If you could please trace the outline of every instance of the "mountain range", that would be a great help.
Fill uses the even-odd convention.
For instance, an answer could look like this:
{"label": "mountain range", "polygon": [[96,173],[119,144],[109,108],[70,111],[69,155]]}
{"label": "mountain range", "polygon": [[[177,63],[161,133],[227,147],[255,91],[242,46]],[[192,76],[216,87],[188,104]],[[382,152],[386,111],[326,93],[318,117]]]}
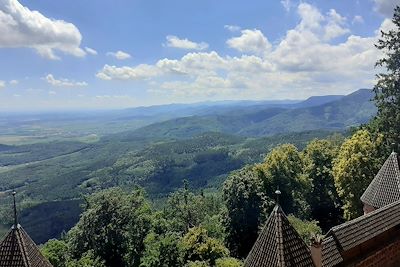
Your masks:
{"label": "mountain range", "polygon": [[[373,95],[371,90],[361,89],[349,95],[314,96],[304,101],[230,101],[189,104],[176,104],[108,111],[59,113],[13,114],[9,116],[0,115],[0,127],[5,130],[0,134],[0,195],[6,198],[9,190],[16,189],[26,205],[20,219],[30,231],[45,234],[32,236],[39,243],[58,236],[62,231],[72,226],[77,219],[81,195],[113,186],[129,187],[139,185],[145,188],[152,199],[162,198],[180,186],[183,179],[188,179],[193,188],[211,190],[220,186],[230,172],[247,164],[258,162],[275,146],[284,143],[293,143],[301,150],[312,138],[324,138],[335,132],[346,134],[346,130],[367,122],[376,112],[376,108],[370,100]],[[41,224],[42,229],[37,229],[37,224],[30,226],[29,221],[37,221],[45,212],[46,222]],[[7,224],[6,217],[0,223]]]}

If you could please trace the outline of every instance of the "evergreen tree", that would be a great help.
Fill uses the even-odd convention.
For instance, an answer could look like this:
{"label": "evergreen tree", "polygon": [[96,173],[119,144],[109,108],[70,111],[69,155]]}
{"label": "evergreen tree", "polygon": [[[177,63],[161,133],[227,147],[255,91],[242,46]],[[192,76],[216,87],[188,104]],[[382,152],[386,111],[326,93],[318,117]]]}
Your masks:
{"label": "evergreen tree", "polygon": [[386,72],[377,75],[378,81],[374,88],[375,95],[374,99],[378,109],[378,113],[376,119],[373,123],[373,127],[377,127],[378,132],[384,133],[385,143],[386,147],[388,147],[393,143],[400,144],[400,7],[397,6],[394,11],[394,15],[392,21],[395,27],[387,32],[381,32],[381,38],[375,46],[382,51],[385,56],[376,63],[377,66],[386,68]]}

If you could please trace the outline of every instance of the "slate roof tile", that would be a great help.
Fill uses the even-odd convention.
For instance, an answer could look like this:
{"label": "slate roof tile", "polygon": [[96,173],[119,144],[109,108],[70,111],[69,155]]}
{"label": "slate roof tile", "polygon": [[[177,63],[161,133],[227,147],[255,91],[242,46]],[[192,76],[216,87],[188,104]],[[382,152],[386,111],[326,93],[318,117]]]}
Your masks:
{"label": "slate roof tile", "polygon": [[376,208],[380,208],[384,206],[394,202],[400,199],[400,173],[399,158],[397,153],[393,152],[388,158],[361,197],[362,202]]}
{"label": "slate roof tile", "polygon": [[248,256],[245,262],[245,267],[296,267],[312,267],[314,266],[309,249],[297,232],[290,223],[279,205],[276,205]]}
{"label": "slate roof tile", "polygon": [[19,224],[18,226],[12,228],[1,242],[0,245],[0,267],[52,267],[48,260],[42,255],[39,249],[34,242]]}

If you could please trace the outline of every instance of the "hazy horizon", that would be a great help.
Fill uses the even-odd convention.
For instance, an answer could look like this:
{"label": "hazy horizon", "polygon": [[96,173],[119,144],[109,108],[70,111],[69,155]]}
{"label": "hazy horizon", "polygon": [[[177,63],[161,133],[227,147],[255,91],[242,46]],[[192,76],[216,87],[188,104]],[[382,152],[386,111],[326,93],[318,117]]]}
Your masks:
{"label": "hazy horizon", "polygon": [[25,111],[60,110],[104,110],[177,103],[193,103],[211,101],[306,99],[310,96],[348,94],[360,88],[372,88],[377,70],[374,66],[381,53],[374,46],[382,30],[392,28],[391,18],[396,0],[339,1],[329,2],[321,0],[311,1],[284,0],[280,1],[255,1],[250,4],[227,1],[212,1],[190,2],[174,0],[167,3],[152,0],[143,2],[123,0],[117,3],[105,1],[88,2],[52,1],[0,0],[0,19],[3,23],[0,30],[0,110]]}
{"label": "hazy horizon", "polygon": [[[20,109],[4,108],[0,107],[0,111],[3,112],[15,114],[21,113],[22,114],[30,113],[31,112],[40,114],[45,113],[58,113],[67,112],[71,113],[88,112],[98,112],[117,111],[130,109],[143,108],[148,108],[160,106],[179,105],[211,105],[209,106],[217,105],[221,105],[224,103],[229,104],[246,102],[255,103],[264,103],[266,102],[286,104],[299,103],[313,97],[336,96],[340,94],[332,95],[334,94],[327,94],[325,95],[315,95],[300,99],[244,99],[234,100],[230,99],[222,100],[212,100],[188,102],[174,102],[165,104],[143,105],[132,106],[117,108],[112,107],[96,108],[91,107],[85,108],[82,107],[78,108],[70,107],[72,108],[62,108],[37,109]],[[368,88],[360,88],[349,93],[346,95],[356,92],[360,90],[373,90]],[[343,94],[344,97],[346,94]]]}

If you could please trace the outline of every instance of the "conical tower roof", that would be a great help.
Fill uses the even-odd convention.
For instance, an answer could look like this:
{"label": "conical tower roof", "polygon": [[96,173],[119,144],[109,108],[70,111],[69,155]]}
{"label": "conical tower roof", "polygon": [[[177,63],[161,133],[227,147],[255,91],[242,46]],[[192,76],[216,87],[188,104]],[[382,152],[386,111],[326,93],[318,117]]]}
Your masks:
{"label": "conical tower roof", "polygon": [[53,267],[50,263],[41,253],[39,249],[34,242],[24,230],[18,223],[16,203],[15,198],[16,193],[15,190],[12,194],[13,196],[14,224],[11,229],[5,237],[0,243],[0,267]]}
{"label": "conical tower roof", "polygon": [[400,175],[399,158],[397,153],[392,152],[366,190],[361,197],[362,202],[371,206],[375,208],[380,208],[396,201],[400,199]]}
{"label": "conical tower roof", "polygon": [[1,242],[0,245],[0,267],[52,267],[48,260],[43,256],[38,248],[34,242],[19,224],[17,227],[13,226],[12,228]]}
{"label": "conical tower roof", "polygon": [[309,248],[308,247],[290,223],[288,219],[279,205],[276,205],[268,219],[262,231],[249,254],[245,262],[245,267],[313,267],[314,265]]}

